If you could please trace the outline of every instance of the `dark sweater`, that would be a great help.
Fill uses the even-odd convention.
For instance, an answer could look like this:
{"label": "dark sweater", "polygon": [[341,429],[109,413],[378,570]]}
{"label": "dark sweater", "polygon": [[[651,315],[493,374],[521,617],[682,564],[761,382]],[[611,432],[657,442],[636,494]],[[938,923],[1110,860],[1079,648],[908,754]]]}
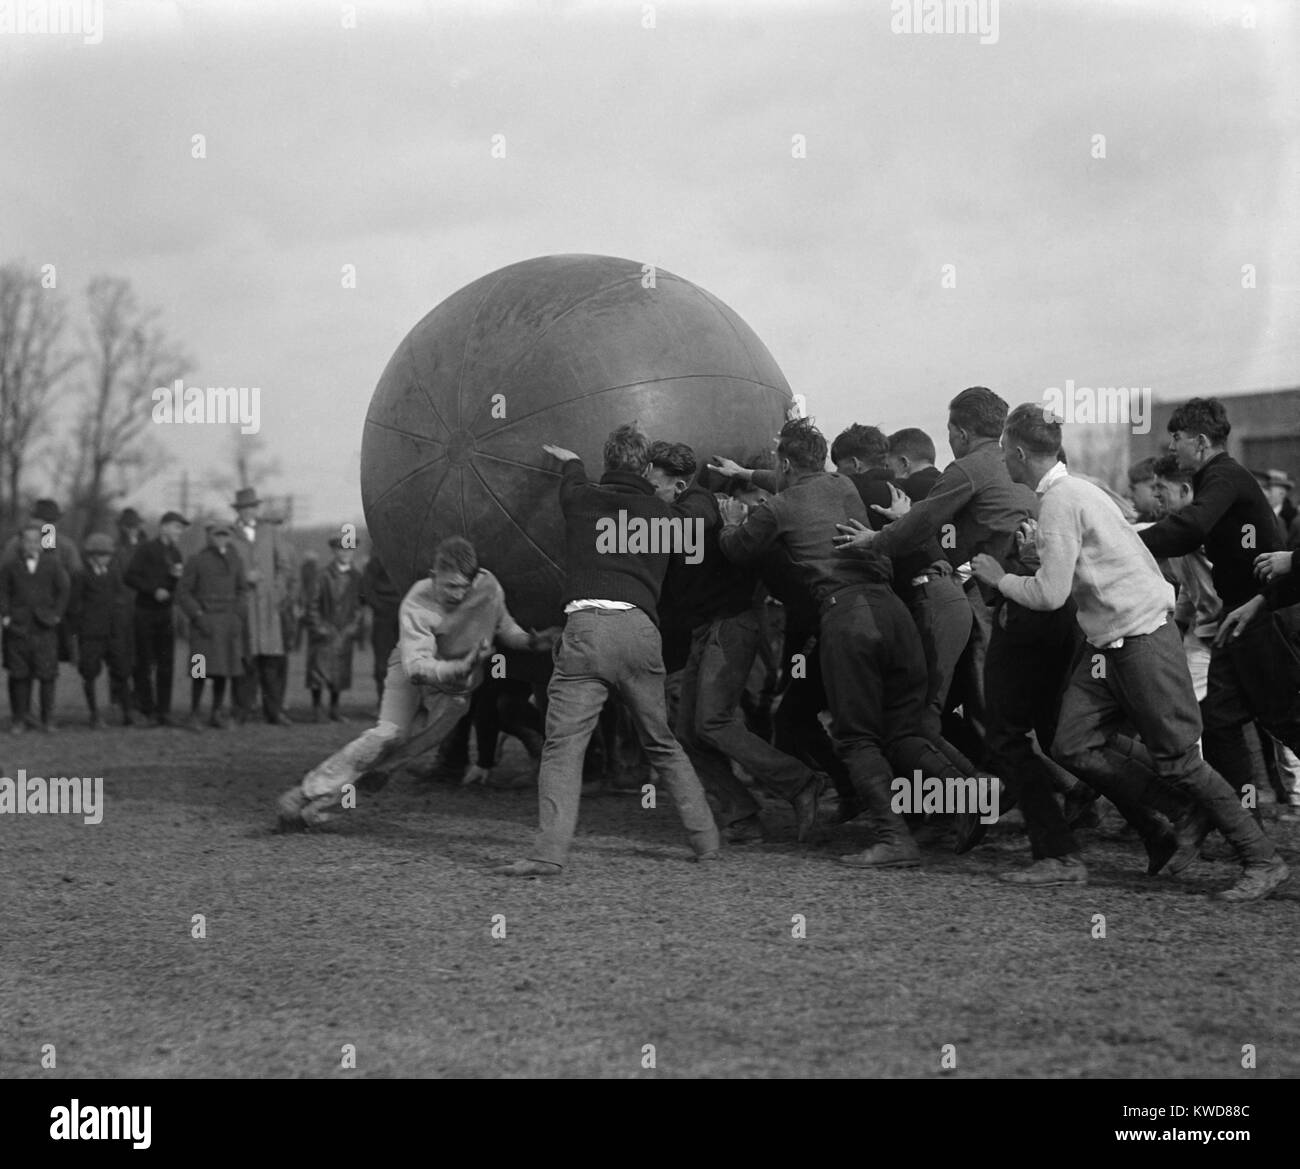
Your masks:
{"label": "dark sweater", "polygon": [[[910,588],[911,580],[930,571],[935,564],[946,563],[946,556],[936,537],[923,550],[894,558],[896,589]],[[941,477],[941,472],[937,467],[931,466],[917,471],[895,484],[914,503],[924,500]]]}
{"label": "dark sweater", "polygon": [[[136,591],[135,606],[141,610],[161,611],[170,609],[175,600],[175,594],[179,584],[179,577],[172,574],[170,566],[183,564],[183,557],[179,549],[173,544],[166,544],[159,536],[138,545],[125,577],[125,583]],[[159,588],[167,590],[168,596],[164,602],[156,600],[154,594]]]}
{"label": "dark sweater", "polygon": [[690,522],[698,520],[703,524],[703,558],[694,564],[687,563],[683,552],[671,556],[660,599],[661,629],[680,628],[692,630],[715,619],[736,616],[752,607],[757,580],[753,568],[734,564],[722,554],[719,543],[723,522],[714,494],[697,484],[684,491],[672,505],[673,512]]}
{"label": "dark sweater", "polygon": [[119,609],[118,599],[123,583],[116,566],[110,564],[102,574],[97,574],[92,566],[87,564],[72,577],[71,596],[67,612],[68,626],[78,636],[85,639],[104,639],[113,634],[115,615]]}
{"label": "dark sweater", "polygon": [[583,598],[627,602],[641,609],[658,626],[657,604],[669,561],[669,550],[641,550],[642,546],[654,547],[641,539],[653,520],[673,520],[672,507],[656,498],[652,486],[644,477],[629,471],[607,471],[597,485],[590,482],[580,458],[566,462],[561,475],[559,498],[565,521],[566,572],[562,604]]}
{"label": "dark sweater", "polygon": [[[917,551],[893,557],[894,573],[893,583],[895,590],[905,597],[910,594],[911,580],[925,573],[934,564],[947,561],[936,536],[931,538]],[[884,529],[889,521],[886,517],[872,509],[873,504],[888,509],[893,501],[889,486],[893,479],[892,473],[887,470],[873,470],[848,476],[857,488],[867,508],[871,527],[876,530]],[[924,499],[940,477],[939,469],[930,466],[895,484],[913,503]]]}
{"label": "dark sweater", "polygon": [[1183,556],[1203,546],[1212,566],[1212,580],[1226,614],[1262,591],[1254,573],[1254,561],[1258,554],[1282,549],[1275,517],[1254,475],[1224,452],[1219,453],[1203,465],[1193,478],[1193,502],[1139,533],[1150,552],[1157,558]]}

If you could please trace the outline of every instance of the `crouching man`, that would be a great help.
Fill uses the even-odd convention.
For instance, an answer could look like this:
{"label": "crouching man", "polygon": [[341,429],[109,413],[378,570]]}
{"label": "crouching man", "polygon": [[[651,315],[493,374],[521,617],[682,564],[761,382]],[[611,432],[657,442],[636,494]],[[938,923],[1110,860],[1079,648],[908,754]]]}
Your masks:
{"label": "crouching man", "polygon": [[[507,649],[537,651],[551,649],[559,629],[530,633],[518,625],[506,608],[503,589],[492,573],[480,568],[475,547],[465,538],[451,537],[438,544],[429,578],[411,587],[399,609],[399,642],[390,656],[377,724],[306,774],[302,781],[279,797],[280,831],[317,827],[332,820],[343,805],[349,786],[379,787],[404,759],[436,745],[467,712],[474,689],[481,683],[494,642]],[[412,735],[414,720],[423,707],[428,719],[417,735]]]}

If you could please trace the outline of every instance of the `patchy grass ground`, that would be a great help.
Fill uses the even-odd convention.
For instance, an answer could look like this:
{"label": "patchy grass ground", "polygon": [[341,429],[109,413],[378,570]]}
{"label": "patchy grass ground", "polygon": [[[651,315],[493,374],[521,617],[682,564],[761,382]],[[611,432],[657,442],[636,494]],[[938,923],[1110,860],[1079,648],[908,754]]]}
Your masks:
{"label": "patchy grass ground", "polygon": [[[1294,1007],[1300,878],[1267,903],[1232,909],[1207,900],[1234,875],[1232,865],[1201,862],[1179,881],[1147,879],[1139,846],[1105,836],[1090,839],[1087,888],[1025,892],[996,883],[994,873],[1029,859],[1015,828],[999,824],[986,844],[964,859],[933,849],[923,871],[866,874],[834,864],[835,854],[862,846],[851,829],[808,850],[795,847],[789,815],[772,811],[784,843],[730,851],[720,866],[693,866],[668,797],[652,812],[627,795],[584,801],[578,844],[566,875],[549,882],[490,877],[487,866],[519,856],[535,821],[535,793],[420,785],[402,778],[363,804],[334,836],[273,835],[275,795],[362,728],[370,712],[354,704],[351,724],[215,731],[87,729],[75,677],[64,673],[62,732],[0,739],[1,774],[103,774],[107,804],[100,826],[63,816],[0,816],[3,946],[0,950],[0,1076],[392,1076],[925,1076],[939,1073],[941,1047],[955,1045],[958,1076],[1280,1077],[1300,1074],[1300,1020]],[[1296,825],[1269,824],[1298,873]],[[301,662],[293,660],[292,710],[305,715]],[[57,1070],[40,1069],[42,1045],[56,1045]],[[1256,1045],[1258,1070],[1241,1069],[1242,1045]],[[346,1044],[356,1047],[356,1071],[340,1071]],[[205,915],[206,939],[191,938],[192,915]],[[792,938],[794,914],[805,917],[807,938]],[[1106,938],[1093,938],[1093,915],[1105,915]],[[493,916],[504,915],[506,937],[492,938]],[[642,1068],[645,1045],[654,1045],[655,1071]],[[353,696],[370,700],[367,678]]]}

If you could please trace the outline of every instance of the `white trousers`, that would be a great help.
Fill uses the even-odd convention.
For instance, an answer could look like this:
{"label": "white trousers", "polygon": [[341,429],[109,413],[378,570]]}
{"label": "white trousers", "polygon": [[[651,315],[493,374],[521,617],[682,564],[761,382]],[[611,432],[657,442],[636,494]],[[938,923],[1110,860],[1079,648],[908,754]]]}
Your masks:
{"label": "white trousers", "polygon": [[389,659],[378,723],[311,770],[302,781],[302,790],[311,799],[332,795],[341,800],[344,786],[353,784],[391,748],[396,748],[410,737],[412,728],[421,707],[427,712],[427,724],[419,731],[422,735],[441,725],[441,731],[430,736],[430,746],[444,738],[469,709],[470,695],[452,695],[411,682],[401,664],[399,652],[395,649]]}

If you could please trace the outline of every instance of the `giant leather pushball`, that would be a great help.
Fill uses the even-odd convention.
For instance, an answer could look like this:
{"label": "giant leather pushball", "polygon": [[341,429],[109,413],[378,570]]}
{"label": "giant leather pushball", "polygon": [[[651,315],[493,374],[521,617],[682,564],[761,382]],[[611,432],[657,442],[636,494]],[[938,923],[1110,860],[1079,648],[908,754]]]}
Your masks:
{"label": "giant leather pushball", "polygon": [[501,579],[511,612],[526,625],[539,627],[560,622],[564,539],[558,498],[559,464],[541,449],[546,442],[580,454],[593,481],[603,473],[603,442],[616,425],[635,420],[651,439],[689,443],[703,466],[713,454],[740,459],[770,447],[792,401],[789,386],[766,347],[734,311],[699,286],[663,270],[649,271],[639,262],[595,255],[557,255],[519,262],[485,276],[450,296],[419,321],[397,348],[378,382],[365,420],[361,467],[362,501],[373,548],[403,591],[429,570],[435,545],[444,537],[463,534],[475,544],[482,564]]}

